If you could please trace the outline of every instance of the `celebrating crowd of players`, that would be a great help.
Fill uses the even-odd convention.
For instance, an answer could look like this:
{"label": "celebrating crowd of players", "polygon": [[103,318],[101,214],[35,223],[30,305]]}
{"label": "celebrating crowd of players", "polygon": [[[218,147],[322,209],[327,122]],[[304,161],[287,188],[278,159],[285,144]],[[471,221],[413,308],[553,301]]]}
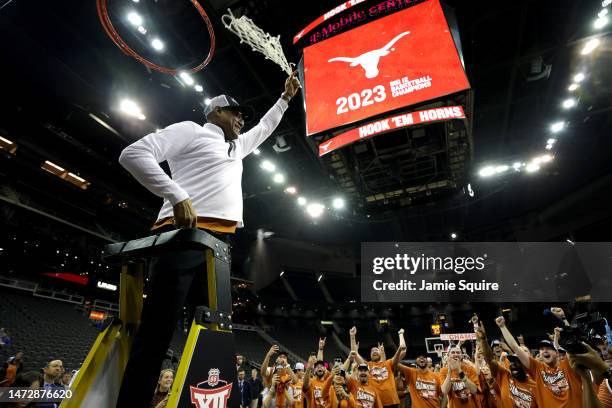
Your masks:
{"label": "celebrating crowd of players", "polygon": [[[416,367],[410,367],[401,363],[407,352],[403,329],[398,331],[399,345],[394,355],[388,359],[382,343],[371,349],[369,361],[359,354],[355,326],[350,331],[351,353],[344,363],[337,360],[329,367],[324,361],[325,339],[319,340],[318,354],[310,357],[306,364],[299,363],[292,369],[288,363],[287,355],[274,346],[268,352],[262,364],[262,377],[265,389],[261,406],[265,408],[361,408],[406,407],[407,395],[413,408],[511,408],[612,408],[612,380],[610,376],[612,362],[608,343],[603,336],[596,350],[585,343],[580,344],[581,353],[568,353],[559,346],[558,339],[563,329],[557,328],[552,338],[543,340],[537,345],[538,353],[534,357],[521,337],[517,341],[507,328],[503,317],[498,317],[495,322],[503,337],[503,341],[495,340],[490,344],[484,326],[475,316],[473,320],[476,338],[471,359],[462,344],[451,345],[442,357],[441,364],[433,366],[431,359],[424,355],[416,356]],[[554,307],[551,312],[569,327],[562,310]]]}

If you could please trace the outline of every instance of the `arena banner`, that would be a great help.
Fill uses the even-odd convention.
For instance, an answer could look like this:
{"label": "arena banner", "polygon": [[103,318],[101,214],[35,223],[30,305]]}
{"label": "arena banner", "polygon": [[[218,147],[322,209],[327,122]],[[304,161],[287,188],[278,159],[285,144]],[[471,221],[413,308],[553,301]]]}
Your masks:
{"label": "arena banner", "polygon": [[465,90],[470,87],[446,19],[438,0],[431,0],[363,25],[322,42],[304,48],[304,91],[306,107],[306,128],[308,136],[349,124],[384,113]]}
{"label": "arena banner", "polygon": [[345,11],[358,4],[362,3],[367,0],[349,0],[341,4],[330,10],[323,15],[314,20],[298,33],[294,36],[293,40],[293,44],[296,44],[298,41],[315,28],[329,19]]}
{"label": "arena banner", "polygon": [[362,243],[361,290],[362,302],[570,302],[578,300],[589,300],[595,302],[612,302],[612,281],[609,277],[612,271],[612,242],[590,243],[545,242],[481,243],[460,242],[420,243]]}
{"label": "arena banner", "polygon": [[465,119],[464,109],[460,106],[449,106],[447,107],[439,108],[403,113],[361,125],[355,128],[340,134],[324,142],[319,145],[319,155],[320,157],[335,150],[360,140],[375,136],[395,130],[420,124],[453,119]]}
{"label": "arena banner", "polygon": [[476,334],[474,333],[442,333],[444,334],[440,334],[440,339],[444,341],[457,341],[476,340]]}

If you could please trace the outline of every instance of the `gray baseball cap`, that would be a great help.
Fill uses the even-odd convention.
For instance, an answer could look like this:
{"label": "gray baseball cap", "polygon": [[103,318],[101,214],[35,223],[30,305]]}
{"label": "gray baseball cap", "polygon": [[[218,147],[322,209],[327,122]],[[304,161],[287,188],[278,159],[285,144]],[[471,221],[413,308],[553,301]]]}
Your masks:
{"label": "gray baseball cap", "polygon": [[227,108],[234,109],[242,113],[244,121],[247,122],[253,118],[253,111],[251,107],[247,106],[240,105],[235,99],[228,95],[218,95],[210,100],[210,103],[204,107],[204,116],[206,117],[217,107]]}

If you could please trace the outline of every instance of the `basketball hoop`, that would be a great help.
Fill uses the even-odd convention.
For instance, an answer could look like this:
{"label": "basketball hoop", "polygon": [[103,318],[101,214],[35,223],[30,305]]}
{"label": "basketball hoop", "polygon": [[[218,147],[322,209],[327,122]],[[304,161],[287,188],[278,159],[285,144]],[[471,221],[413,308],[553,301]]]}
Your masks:
{"label": "basketball hoop", "polygon": [[212,24],[207,14],[197,0],[190,0],[199,13],[206,24],[209,34],[211,43],[209,53],[203,62],[197,66],[189,69],[174,69],[161,66],[154,63],[141,56],[128,46],[115,29],[109,17],[107,6],[107,0],[96,0],[98,14],[103,27],[108,35],[121,51],[150,68],[157,71],[168,74],[175,75],[181,72],[195,73],[203,69],[211,60],[214,54],[215,48],[215,36]]}
{"label": "basketball hoop", "polygon": [[241,43],[245,43],[252,47],[252,51],[257,51],[264,55],[265,58],[272,61],[281,67],[289,76],[293,71],[284,54],[280,41],[280,36],[274,37],[257,27],[251,19],[245,16],[238,18],[234,17],[230,9],[228,14],[223,15],[221,19],[225,27],[239,37]]}

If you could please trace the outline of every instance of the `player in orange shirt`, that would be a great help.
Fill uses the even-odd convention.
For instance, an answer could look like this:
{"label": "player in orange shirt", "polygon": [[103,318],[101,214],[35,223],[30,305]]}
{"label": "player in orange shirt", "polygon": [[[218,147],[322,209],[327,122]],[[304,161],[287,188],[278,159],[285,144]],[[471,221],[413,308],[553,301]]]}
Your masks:
{"label": "player in orange shirt", "polygon": [[[382,344],[371,349],[371,361],[367,362],[370,374],[370,379],[369,383],[377,392],[384,407],[399,407],[399,399],[396,388],[393,366],[397,366],[400,358],[401,348],[399,347],[392,359],[384,360],[384,348]],[[350,331],[350,336],[351,350],[357,352],[356,356],[356,360],[359,365],[366,361],[358,354],[358,344],[356,340],[357,329],[354,326]]]}
{"label": "player in orange shirt", "polygon": [[519,358],[514,355],[508,356],[509,364],[509,369],[504,368],[503,363],[499,362],[499,358],[495,356],[487,341],[485,329],[481,322],[476,334],[486,362],[495,380],[499,394],[495,404],[499,408],[512,408],[516,407],[525,408],[537,408],[537,387],[535,381],[529,377]]}
{"label": "player in orange shirt", "polygon": [[305,393],[303,389],[304,385],[304,380],[305,370],[304,364],[298,362],[295,366],[295,378],[292,382],[290,386],[289,391],[293,401],[290,408],[304,408]]}
{"label": "player in orange shirt", "polygon": [[545,339],[539,343],[539,354],[540,360],[534,358],[520,347],[506,326],[504,316],[496,318],[496,323],[500,329],[506,342],[516,354],[527,371],[536,383],[537,388],[536,397],[539,407],[550,408],[580,408],[582,404],[582,380],[570,366],[568,360],[559,361],[557,351],[551,341]]}
{"label": "player in orange shirt", "polygon": [[[398,362],[397,369],[402,372],[408,385],[410,395],[413,408],[440,408],[442,394],[439,375],[432,371],[429,367],[429,362],[427,356],[423,355],[419,355],[416,359],[417,368],[408,367]],[[406,345],[404,337],[404,331],[403,329],[398,332],[399,336],[399,348],[402,350],[400,354],[400,360],[404,358],[406,353]]]}
{"label": "player in orange shirt", "polygon": [[315,356],[311,356],[308,362],[308,366],[305,373],[303,389],[306,394],[307,401],[307,406],[310,408],[331,408],[330,391],[330,385],[334,377],[326,370],[324,362],[321,360],[317,360]]}
{"label": "player in orange shirt", "polygon": [[358,365],[356,370],[353,374],[353,377],[349,378],[348,383],[348,389],[354,397],[356,402],[356,407],[361,408],[382,408],[383,406],[377,391],[373,386],[369,384],[370,376],[369,365],[363,362]]}
{"label": "player in orange shirt", "polygon": [[454,346],[449,349],[447,362],[447,366],[442,368],[439,375],[442,382],[441,389],[443,394],[448,397],[448,408],[478,408],[477,395],[480,385],[476,371],[472,366],[462,361],[463,353],[459,347]]}
{"label": "player in orange shirt", "polygon": [[[261,373],[264,386],[269,386],[273,375],[278,373],[278,383],[275,388],[277,394],[275,398],[276,403],[280,406],[284,406],[286,393],[291,383],[296,380],[295,376],[288,362],[288,357],[286,352],[279,352],[279,345],[272,345],[264,359],[261,366],[262,368]],[[270,367],[269,363],[272,357],[276,353],[278,353],[274,367]]]}
{"label": "player in orange shirt", "polygon": [[602,407],[607,408],[612,408],[612,384],[611,380],[605,379],[600,385],[598,392],[598,398],[601,403]]}
{"label": "player in orange shirt", "polygon": [[350,391],[347,386],[346,373],[343,368],[338,365],[332,369],[333,381],[327,386],[331,389],[329,390],[331,407],[336,408],[354,408],[361,407],[361,405],[357,405],[355,397]]}

